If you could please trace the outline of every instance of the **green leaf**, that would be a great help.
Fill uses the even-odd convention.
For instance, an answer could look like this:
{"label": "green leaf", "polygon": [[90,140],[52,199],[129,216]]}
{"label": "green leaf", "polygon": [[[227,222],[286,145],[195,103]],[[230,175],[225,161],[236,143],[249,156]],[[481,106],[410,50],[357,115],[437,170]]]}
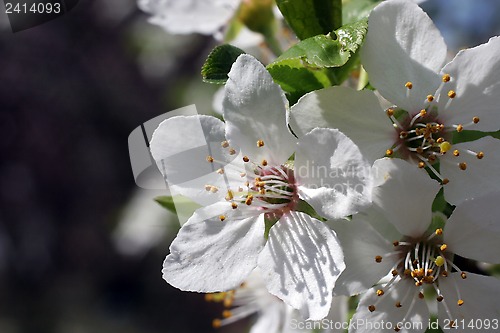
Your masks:
{"label": "green leaf", "polygon": [[342,17],[344,24],[355,22],[368,17],[372,9],[377,5],[383,1],[381,0],[343,0],[343,6]]}
{"label": "green leaf", "polygon": [[224,44],[213,49],[209,55],[202,68],[201,72],[204,82],[218,84],[225,84],[228,78],[227,74],[228,74],[233,64],[237,60],[238,56],[245,53],[244,51],[238,48],[228,44]]}
{"label": "green leaf", "polygon": [[277,5],[289,25],[297,36],[301,40],[314,36],[322,34],[324,35],[336,29],[342,25],[342,1],[340,0],[276,0]]}
{"label": "green leaf", "polygon": [[353,68],[360,64],[356,52],[362,43],[367,30],[367,20],[358,22],[344,26],[333,33],[337,37],[333,40],[332,34],[315,36],[300,42],[288,50],[267,67],[273,78],[287,94],[290,103],[294,104],[300,97],[309,92],[331,86],[340,84],[348,78]]}
{"label": "green leaf", "polygon": [[179,195],[174,197],[170,196],[159,196],[153,199],[164,208],[173,213],[177,215],[177,210],[184,213],[187,213],[187,215],[191,215],[195,210],[201,207],[201,206],[187,198]]}

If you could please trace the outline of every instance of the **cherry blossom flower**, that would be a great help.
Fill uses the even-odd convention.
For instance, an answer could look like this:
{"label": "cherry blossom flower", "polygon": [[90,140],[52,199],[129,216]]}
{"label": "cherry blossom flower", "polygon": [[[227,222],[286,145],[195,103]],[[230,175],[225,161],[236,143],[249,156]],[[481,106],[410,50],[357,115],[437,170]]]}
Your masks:
{"label": "cherry blossom flower", "polygon": [[488,43],[459,52],[451,62],[445,64],[447,50],[442,37],[428,16],[414,2],[391,0],[378,5],[370,14],[368,31],[361,53],[362,62],[370,76],[370,82],[382,96],[394,105],[384,111],[374,93],[370,91],[356,91],[343,87],[334,87],[315,92],[303,97],[291,113],[290,126],[299,138],[313,128],[320,127],[337,128],[349,136],[372,161],[383,156],[398,157],[411,161],[421,168],[426,168],[444,184],[445,198],[455,205],[466,199],[496,190],[497,185],[491,180],[500,176],[500,143],[497,139],[487,136],[474,141],[458,143],[454,138],[456,134],[465,130],[496,131],[500,130],[500,89],[500,38],[494,37]]}
{"label": "cherry blossom flower", "polygon": [[[205,294],[205,299],[209,302],[223,303],[225,309],[222,312],[222,319],[217,318],[213,320],[213,327],[218,328],[222,326],[228,325],[247,317],[252,316],[256,317],[248,333],[280,333],[313,332],[313,330],[300,329],[298,322],[304,323],[297,310],[292,308],[275,296],[269,293],[262,278],[260,270],[257,267],[249,276],[241,286],[234,290],[224,292],[209,294]],[[333,298],[331,308],[329,313],[327,319],[334,323],[347,321],[347,304],[348,298],[345,296],[338,296]],[[335,329],[334,324],[323,328],[320,332],[324,333],[343,332],[342,329]],[[316,326],[321,328],[320,322],[317,322]]]}
{"label": "cherry blossom flower", "polygon": [[[425,300],[438,302],[440,327],[454,325],[464,331],[463,323],[468,323],[472,320],[492,320],[500,318],[500,308],[497,303],[500,296],[500,279],[462,271],[457,261],[459,257],[492,263],[500,263],[499,226],[498,221],[500,192],[480,198],[468,200],[458,205],[444,226],[432,225],[432,202],[441,187],[418,168],[409,168],[406,161],[386,158],[376,161],[374,167],[377,173],[376,187],[373,192],[374,205],[368,212],[355,215],[352,221],[334,221],[345,252],[346,269],[338,280],[334,293],[352,295],[369,289],[361,299],[352,321],[364,320],[363,325],[353,328],[350,332],[379,332],[383,331],[424,332],[428,326],[429,310]],[[369,288],[388,275],[392,278],[388,283]],[[386,322],[384,329],[375,329],[374,324]]]}
{"label": "cherry blossom flower", "polygon": [[[344,268],[342,251],[338,244],[336,235],[325,223],[299,210],[304,200],[320,215],[327,218],[340,218],[356,213],[371,203],[371,182],[370,165],[350,139],[335,129],[315,129],[298,140],[290,133],[286,122],[287,102],[283,92],[260,62],[248,55],[241,55],[230,70],[223,103],[225,123],[213,117],[206,116],[174,117],[164,121],[154,133],[150,151],[172,189],[204,206],[196,211],[179,232],[164,263],[163,275],[165,280],[178,289],[201,292],[214,292],[231,290],[239,286],[256,266],[260,267],[268,290],[294,308],[299,309],[304,317],[314,320],[325,317],[329,310],[332,297],[331,292],[337,277]],[[293,166],[289,159],[294,154]]]}
{"label": "cherry blossom flower", "polygon": [[235,14],[240,4],[241,0],[184,0],[180,1],[176,0],[139,0],[138,5],[141,10],[151,14],[150,22],[160,26],[170,33],[177,34],[183,34],[198,33],[208,35],[216,34]]}

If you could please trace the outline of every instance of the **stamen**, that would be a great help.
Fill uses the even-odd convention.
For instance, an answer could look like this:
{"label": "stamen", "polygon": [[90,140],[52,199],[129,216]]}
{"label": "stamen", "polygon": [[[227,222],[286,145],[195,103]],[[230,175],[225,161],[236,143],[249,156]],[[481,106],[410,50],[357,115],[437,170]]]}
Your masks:
{"label": "stamen", "polygon": [[245,163],[249,162],[249,157],[247,156],[243,156],[243,160]]}
{"label": "stamen", "polygon": [[405,87],[408,89],[412,89],[413,87],[413,86],[412,82],[409,82],[409,81],[405,83]]}
{"label": "stamen", "polygon": [[267,160],[263,159],[261,163],[263,167],[264,166],[267,166],[268,164]]}
{"label": "stamen", "polygon": [[257,143],[257,147],[261,148],[262,147],[264,146],[264,141],[262,140],[258,140]]}
{"label": "stamen", "polygon": [[451,78],[449,74],[444,74],[442,77],[442,82],[446,82],[445,83],[450,81]]}
{"label": "stamen", "polygon": [[378,263],[381,263],[383,258],[381,257],[383,256],[378,255],[375,257],[375,261]]}
{"label": "stamen", "polygon": [[214,162],[214,158],[212,156],[208,155],[206,158],[207,162],[212,163]]}
{"label": "stamen", "polygon": [[221,144],[222,147],[225,148],[229,147],[229,145],[228,141],[223,141]]}
{"label": "stamen", "polygon": [[456,97],[456,92],[452,90],[450,90],[447,94],[448,97],[452,99]]}
{"label": "stamen", "polygon": [[221,222],[225,220],[227,218],[223,215],[220,215],[219,218]]}
{"label": "stamen", "polygon": [[229,150],[229,154],[232,155],[236,154],[236,150],[234,148],[230,148]]}
{"label": "stamen", "polygon": [[221,168],[217,170],[217,173],[220,174],[224,174],[224,170],[225,169]]}
{"label": "stamen", "polygon": [[221,320],[219,319],[214,319],[212,322],[212,324],[213,328],[217,329],[221,327]]}
{"label": "stamen", "polygon": [[465,171],[467,168],[467,164],[464,162],[459,163],[458,165],[460,169]]}
{"label": "stamen", "polygon": [[432,95],[428,95],[427,97],[427,101],[430,102],[432,102],[434,100],[434,96]]}

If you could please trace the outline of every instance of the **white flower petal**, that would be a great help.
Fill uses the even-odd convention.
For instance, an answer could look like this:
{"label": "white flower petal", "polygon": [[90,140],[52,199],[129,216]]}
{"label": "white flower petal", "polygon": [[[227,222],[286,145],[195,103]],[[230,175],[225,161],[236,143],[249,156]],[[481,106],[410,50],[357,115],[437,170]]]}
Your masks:
{"label": "white flower petal", "polygon": [[446,224],[444,234],[444,241],[448,246],[449,251],[464,257],[480,261],[491,263],[500,263],[500,225],[499,221],[500,211],[500,191],[495,193],[465,201],[456,207]]}
{"label": "white flower petal", "polygon": [[[448,319],[457,320],[458,327],[457,331],[471,333],[492,331],[492,320],[500,320],[500,308],[498,304],[500,297],[500,281],[498,278],[467,273],[467,279],[462,279],[459,273],[451,273],[448,278],[439,278],[441,292],[445,299],[439,305],[439,318],[441,323],[445,324],[445,319]],[[458,298],[457,287],[460,292],[460,297],[464,302],[462,306],[457,305]],[[451,314],[451,319],[445,310],[444,303],[446,303]],[[489,328],[486,327],[487,319],[490,324]],[[461,326],[463,320],[464,326]],[[468,325],[471,323],[474,327]],[[482,324],[484,326],[476,326]]]}
{"label": "white flower petal", "polygon": [[140,9],[153,15],[149,20],[152,23],[160,26],[168,32],[174,34],[182,34],[199,33],[209,35],[213,34],[219,30],[234,14],[239,5],[240,0],[163,0],[139,0],[138,5]]}
{"label": "white flower petal", "polygon": [[370,90],[358,91],[348,88],[335,86],[306,94],[291,108],[289,123],[294,133],[300,138],[310,131],[315,128],[336,128],[347,135],[359,148],[365,157],[372,162],[384,156],[386,150],[392,146],[396,139],[396,133],[391,122],[380,105],[377,96]]}
{"label": "white flower petal", "polygon": [[416,237],[420,237],[426,230],[432,219],[432,203],[440,188],[439,184],[428,176],[426,172],[414,165],[400,159],[395,158],[391,159],[386,158],[378,160],[374,163],[373,169],[376,179],[375,183],[382,183],[373,190],[373,200],[375,204],[383,210],[386,217],[398,230],[402,235]]}
{"label": "white flower petal", "polygon": [[[434,94],[441,82],[439,74],[437,74],[444,64],[446,57],[446,46],[442,37],[439,32],[425,12],[415,4],[407,1],[387,1],[376,7],[369,16],[369,29],[361,53],[362,62],[370,77],[370,81],[386,99],[409,112],[415,112],[422,109],[427,95]],[[409,90],[405,86],[406,82],[413,82],[413,88]]]}
{"label": "white flower petal", "polygon": [[[444,186],[445,199],[453,205],[458,205],[466,199],[475,197],[498,190],[498,184],[495,180],[500,178],[500,140],[488,136],[471,142],[466,142],[454,145],[452,149],[459,151],[460,155],[456,157],[450,152],[441,158],[441,176],[449,179],[449,183]],[[475,154],[466,153],[469,150],[476,153],[483,152],[485,157],[478,159]],[[464,161],[466,164],[466,170],[462,170],[458,165]]]}
{"label": "white flower petal", "polygon": [[[411,279],[403,279],[398,282],[382,296],[377,296],[376,290],[380,288],[375,288],[367,292],[361,299],[352,321],[361,323],[356,327],[349,329],[349,333],[356,333],[395,332],[396,325],[401,324],[401,329],[397,332],[404,333],[412,333],[425,332],[428,326],[429,312],[425,300],[418,298],[419,288],[416,288]],[[375,311],[370,312],[368,307],[375,304]],[[396,302],[401,302],[401,307],[395,307]]]}
{"label": "white flower petal", "polygon": [[487,43],[471,49],[464,50],[459,52],[452,62],[448,64],[443,68],[442,72],[450,75],[452,79],[449,83],[444,86],[445,90],[441,96],[440,103],[447,102],[449,98],[446,95],[449,90],[454,90],[457,96],[444,108],[439,109],[440,116],[446,117],[443,119],[446,123],[455,124],[466,124],[471,122],[473,117],[476,116],[480,118],[480,122],[473,126],[471,129],[484,131],[498,131],[500,128],[500,112],[498,112],[498,106],[500,103],[500,37],[494,37]]}
{"label": "white flower petal", "polygon": [[270,230],[267,244],[259,256],[258,264],[262,271],[269,292],[278,297],[294,308],[299,309],[304,318],[315,320],[324,318],[329,312],[332,299],[332,290],[339,275],[345,268],[342,251],[335,233],[325,224],[303,213],[297,212],[291,212],[282,217]]}
{"label": "white flower petal", "polygon": [[335,323],[344,323],[348,322],[349,310],[349,297],[345,296],[333,296],[332,303],[330,311],[327,317],[329,325],[323,329],[322,333],[344,333],[346,330],[339,326]]}
{"label": "white flower petal", "polygon": [[[225,88],[225,97],[223,103],[224,118],[226,122],[226,135],[232,145],[240,147],[243,154],[248,156],[254,163],[260,163],[262,159],[266,159],[271,165],[278,165],[283,163],[291,156],[294,151],[296,139],[289,131],[286,122],[286,109],[287,101],[282,90],[273,80],[271,76],[260,62],[251,56],[245,54],[238,57],[233,65]],[[264,140],[264,146],[260,148],[256,145],[258,140]]]}
{"label": "white flower petal", "polygon": [[[257,265],[257,258],[265,243],[264,232],[264,215],[244,217],[240,209],[232,210],[228,203],[219,203],[214,205],[202,208],[196,211],[193,216],[181,229],[170,247],[170,253],[166,258],[163,265],[163,278],[174,287],[187,291],[208,292],[226,291],[238,287]],[[222,222],[218,217],[221,213],[227,218]]]}
{"label": "white flower petal", "polygon": [[354,214],[371,204],[372,181],[370,164],[362,155],[357,146],[347,137],[336,129],[316,128],[301,138],[296,151],[294,170],[300,196],[310,204],[320,215],[330,218],[339,218]]}
{"label": "white flower petal", "polygon": [[[352,221],[340,220],[329,223],[332,227],[336,231],[344,251],[346,267],[338,279],[334,291],[334,295],[345,295],[349,296],[358,294],[369,289],[381,279],[389,272],[390,272],[396,263],[394,255],[382,259],[380,263],[376,262],[375,257],[379,255],[382,256],[395,250],[393,244],[383,237],[373,228],[371,224],[377,224],[378,220],[373,220],[373,215],[358,214],[354,216]],[[370,224],[365,220],[370,219]]]}
{"label": "white flower petal", "polygon": [[[181,194],[202,205],[208,205],[223,199],[227,192],[223,190],[229,187],[233,179],[238,179],[239,175],[233,170],[236,168],[228,168],[225,177],[214,171],[230,163],[234,166],[239,166],[239,170],[244,170],[243,162],[233,156],[229,155],[227,150],[221,148],[221,142],[225,141],[224,132],[224,123],[216,118],[208,116],[198,116],[183,116],[173,117],[163,121],[155,131],[153,135],[150,148],[159,169],[165,177],[172,192]],[[220,189],[216,194],[206,190],[204,185],[213,185]],[[214,158],[215,163],[209,163],[206,158],[210,155]]]}

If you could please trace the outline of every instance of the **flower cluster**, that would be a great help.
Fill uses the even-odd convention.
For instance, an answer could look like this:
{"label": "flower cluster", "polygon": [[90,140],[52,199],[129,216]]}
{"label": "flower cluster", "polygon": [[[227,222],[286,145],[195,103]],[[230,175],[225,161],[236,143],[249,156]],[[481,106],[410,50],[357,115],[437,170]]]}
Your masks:
{"label": "flower cluster", "polygon": [[[290,319],[298,315],[307,320],[319,320],[332,315],[339,320],[345,320],[345,296],[361,295],[353,320],[390,323],[391,331],[424,332],[431,316],[437,316],[441,326],[457,327],[459,320],[499,320],[500,281],[479,269],[478,262],[500,264],[500,189],[497,182],[500,176],[500,142],[490,134],[500,129],[500,39],[495,37],[485,44],[459,52],[451,62],[445,63],[447,51],[442,37],[427,15],[413,1],[389,0],[378,5],[369,16],[367,34],[359,55],[372,85],[378,92],[335,86],[307,93],[290,108],[284,92],[261,63],[250,55],[240,55],[232,65],[224,91],[222,120],[211,116],[172,117],[163,122],[153,134],[151,153],[171,189],[201,205],[179,232],[163,265],[163,277],[169,284],[182,290],[207,293],[207,300],[225,302],[224,318],[213,321],[215,328],[257,312],[260,317],[251,332],[287,332]],[[349,332],[386,331],[388,326],[378,328],[349,326]],[[421,323],[408,328],[406,322]]]}

